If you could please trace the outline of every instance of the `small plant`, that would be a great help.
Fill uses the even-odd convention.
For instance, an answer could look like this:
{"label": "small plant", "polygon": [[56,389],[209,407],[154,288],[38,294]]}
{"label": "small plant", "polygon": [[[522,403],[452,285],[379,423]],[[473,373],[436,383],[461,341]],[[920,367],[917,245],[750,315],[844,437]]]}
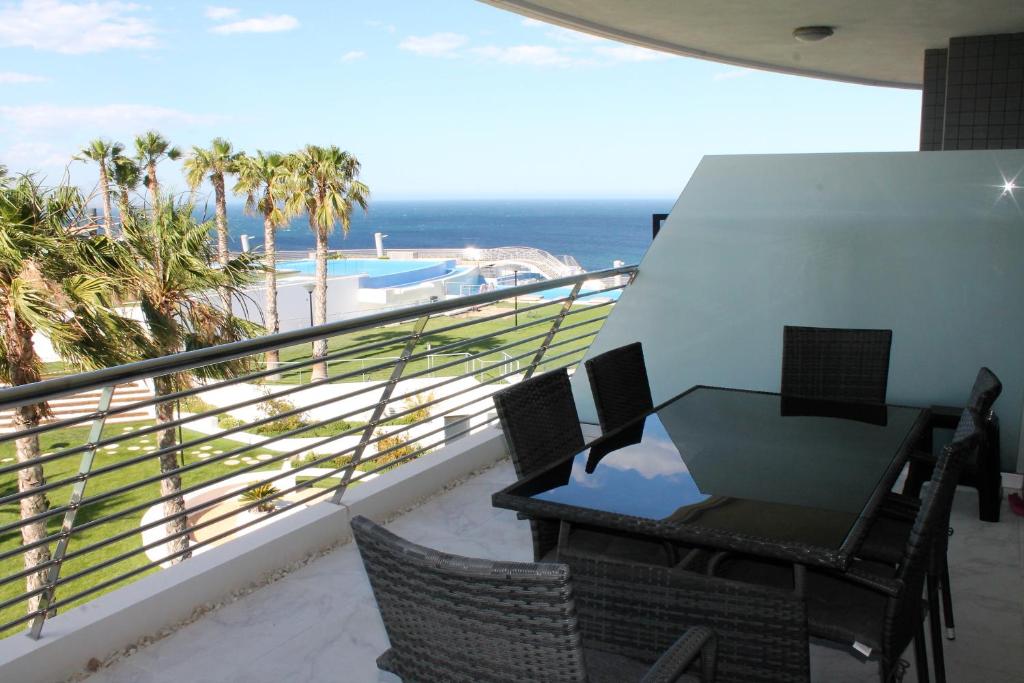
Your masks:
{"label": "small plant", "polygon": [[[379,455],[373,459],[373,463],[377,465],[382,465],[400,460],[412,454],[417,450],[414,446],[410,444],[408,439],[399,435],[387,435],[380,438],[376,445]],[[378,431],[378,436],[382,435]]]}
{"label": "small plant", "polygon": [[289,401],[281,399],[268,399],[260,405],[259,411],[267,418],[278,418],[252,430],[258,434],[267,435],[279,434],[306,426],[307,422],[302,412],[284,416],[284,414],[295,410],[295,405]]}
{"label": "small plant", "polygon": [[257,502],[256,510],[260,512],[269,512],[273,511],[275,507],[273,499],[280,495],[280,490],[271,483],[263,483],[249,489],[240,495],[239,502],[246,503]]}

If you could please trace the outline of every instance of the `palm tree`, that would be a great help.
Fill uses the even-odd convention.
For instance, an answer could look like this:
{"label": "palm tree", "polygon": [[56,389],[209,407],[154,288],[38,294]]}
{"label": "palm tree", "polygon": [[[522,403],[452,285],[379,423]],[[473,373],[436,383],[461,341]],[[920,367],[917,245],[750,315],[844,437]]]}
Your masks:
{"label": "palm tree", "polygon": [[138,188],[141,178],[141,172],[136,162],[128,157],[121,155],[112,159],[112,178],[118,190],[118,208],[120,219],[123,226],[125,218],[131,209],[130,194]]}
{"label": "palm tree", "polygon": [[[235,173],[241,154],[234,151],[230,142],[220,137],[213,139],[208,150],[194,145],[191,154],[185,163],[186,180],[193,191],[199,186],[207,174],[213,187],[215,196],[215,221],[218,238],[217,254],[219,263],[223,266],[227,264],[229,258],[228,231],[226,208],[225,175]],[[222,291],[222,297],[226,311],[230,312],[231,299],[230,292]]]}
{"label": "palm tree", "polygon": [[[293,179],[287,158],[279,153],[266,153],[258,150],[254,156],[243,155],[239,158],[237,168],[238,180],[232,191],[246,196],[246,211],[253,215],[262,215],[264,223],[264,261],[266,296],[264,321],[267,332],[272,335],[279,331],[279,319],[277,307],[276,268],[276,247],[275,230],[287,226],[290,216],[284,201],[288,196]],[[266,352],[266,361],[268,369],[278,368],[280,362],[278,350]]]}
{"label": "palm tree", "polygon": [[[260,333],[258,327],[239,317],[232,316],[211,301],[208,292],[225,289],[234,297],[252,280],[259,268],[251,255],[244,254],[222,266],[216,264],[209,238],[210,224],[197,222],[193,216],[193,205],[189,202],[176,203],[170,196],[155,205],[150,215],[130,210],[125,217],[121,241],[129,256],[124,262],[120,276],[126,288],[135,293],[149,332],[148,341],[141,351],[150,357],[161,356],[238,340]],[[168,536],[178,535],[167,543],[170,553],[178,555],[169,561],[175,564],[189,556],[186,513],[178,470],[178,451],[172,449],[177,443],[175,428],[166,428],[158,431],[158,448],[170,450],[160,456],[161,496],[172,496],[162,504]],[[183,374],[173,374],[154,378],[157,398],[190,386],[191,378]],[[246,362],[232,361],[192,372],[193,376],[214,377],[236,373],[248,366]],[[174,400],[156,404],[156,424],[166,424],[174,420]]]}
{"label": "palm tree", "polygon": [[110,191],[113,160],[122,155],[124,148],[122,144],[101,138],[97,138],[92,141],[73,158],[80,161],[95,161],[99,167],[99,184],[103,203],[104,217],[104,230],[107,237],[114,237]]}
{"label": "palm tree", "polygon": [[[0,184],[0,381],[19,386],[41,380],[41,363],[33,344],[33,332],[43,332],[67,364],[76,369],[91,370],[133,360],[133,350],[143,338],[140,326],[116,314],[112,307],[119,294],[119,281],[110,275],[118,270],[117,244],[103,236],[86,240],[75,238],[76,227],[82,222],[85,202],[78,190],[67,185],[44,190],[30,175],[23,175]],[[16,439],[19,493],[28,493],[46,483],[43,468],[37,461],[41,452],[38,435],[34,434]],[[46,521],[27,522],[20,528],[24,546],[32,546],[23,553],[26,570],[50,561],[49,544],[38,543],[46,538]],[[23,405],[15,409],[13,419],[16,432],[34,429],[49,413],[47,404]],[[20,518],[27,519],[43,514],[50,507],[46,494],[41,492],[20,498]],[[25,577],[29,594],[43,588],[46,572],[42,569]],[[28,600],[29,613],[39,608],[38,593]]]}
{"label": "palm tree", "polygon": [[145,171],[144,183],[149,191],[154,210],[160,194],[156,171],[158,163],[164,159],[177,160],[181,155],[180,149],[172,146],[158,131],[151,130],[135,138],[136,157],[140,165]]}
{"label": "palm tree", "polygon": [[[323,147],[309,145],[293,156],[293,168],[297,176],[290,199],[291,212],[298,213],[303,210],[307,213],[310,227],[316,238],[316,260],[313,317],[312,324],[317,325],[326,324],[327,302],[327,241],[336,224],[340,223],[344,234],[348,235],[353,204],[358,204],[365,212],[368,204],[369,188],[357,179],[360,171],[360,163],[357,158],[335,146]],[[314,358],[323,358],[327,352],[327,339],[320,339],[313,343]],[[312,370],[312,380],[327,378],[326,363],[316,363]]]}

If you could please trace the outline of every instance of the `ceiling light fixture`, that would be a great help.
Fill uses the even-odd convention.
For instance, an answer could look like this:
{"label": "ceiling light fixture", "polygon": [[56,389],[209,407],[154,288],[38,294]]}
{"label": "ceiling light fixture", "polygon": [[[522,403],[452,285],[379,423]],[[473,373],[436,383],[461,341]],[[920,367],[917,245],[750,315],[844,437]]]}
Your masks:
{"label": "ceiling light fixture", "polygon": [[818,42],[830,37],[834,34],[834,28],[830,26],[803,26],[794,29],[793,34],[794,38],[801,42]]}

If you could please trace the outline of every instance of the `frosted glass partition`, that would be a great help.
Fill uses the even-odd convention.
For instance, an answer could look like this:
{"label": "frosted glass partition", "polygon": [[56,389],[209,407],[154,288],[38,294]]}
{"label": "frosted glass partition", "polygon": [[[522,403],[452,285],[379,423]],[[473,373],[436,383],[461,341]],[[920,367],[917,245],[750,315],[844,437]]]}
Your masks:
{"label": "frosted glass partition", "polygon": [[[890,403],[962,405],[980,365],[989,365],[1004,381],[1004,392],[996,407],[1002,422],[1003,470],[1018,470],[1024,370],[1024,192],[1005,193],[1004,182],[1021,172],[1018,183],[1024,187],[1024,150],[1005,151],[733,156],[705,157],[698,166],[642,263],[636,282],[625,291],[587,357],[638,339],[644,343],[655,402],[662,401],[697,383],[775,391],[779,389],[782,328],[785,324],[893,329],[893,341],[888,396]],[[597,422],[584,372],[573,379],[582,419]]]}

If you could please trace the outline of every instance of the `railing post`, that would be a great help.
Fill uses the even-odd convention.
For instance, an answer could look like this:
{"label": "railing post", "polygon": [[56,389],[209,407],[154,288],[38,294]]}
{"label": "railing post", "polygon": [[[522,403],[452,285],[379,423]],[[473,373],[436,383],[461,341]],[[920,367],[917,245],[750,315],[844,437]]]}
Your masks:
{"label": "railing post", "polygon": [[582,278],[575,284],[568,297],[564,303],[560,312],[552,324],[541,345],[525,371],[523,379],[529,379],[537,368],[546,351],[560,327],[566,315],[571,308],[575,301],[583,284]]}
{"label": "railing post", "polygon": [[87,444],[89,448],[83,453],[76,481],[73,483],[67,510],[64,516],[59,539],[46,578],[46,588],[40,596],[39,611],[32,621],[29,634],[32,639],[39,639],[41,631],[55,593],[55,584],[59,578],[61,566],[68,547],[77,512],[84,494],[97,449],[96,445],[101,436],[116,386],[110,385],[102,390],[97,409],[97,416],[92,422]]}
{"label": "railing post", "polygon": [[420,317],[415,323],[410,337],[394,366],[390,377],[383,389],[380,401],[376,404],[359,442],[352,455],[352,459],[344,473],[341,484],[331,500],[332,503],[339,504],[350,481],[352,476],[362,459],[363,454],[374,431],[414,350],[417,345],[430,318],[430,314]]}

